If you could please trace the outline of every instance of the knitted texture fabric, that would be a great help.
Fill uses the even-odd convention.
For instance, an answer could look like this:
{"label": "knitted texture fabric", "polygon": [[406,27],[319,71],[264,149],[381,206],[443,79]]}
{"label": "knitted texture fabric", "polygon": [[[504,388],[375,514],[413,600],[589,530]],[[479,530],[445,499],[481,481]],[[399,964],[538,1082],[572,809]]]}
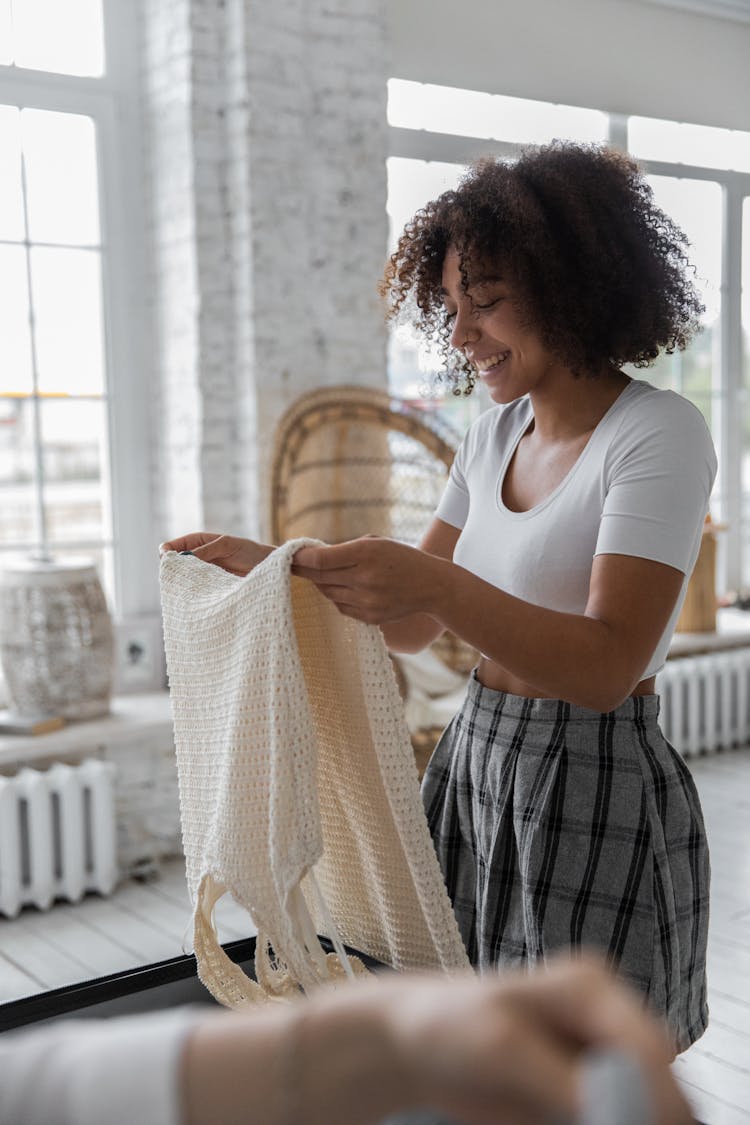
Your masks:
{"label": "knitted texture fabric", "polygon": [[[423,812],[413,752],[394,673],[380,630],[342,616],[311,582],[291,576],[292,555],[303,545],[317,542],[307,539],[286,542],[243,579],[189,556],[167,553],[161,563],[162,609],[179,778],[181,816],[188,885],[194,906],[194,943],[200,979],[220,1002],[233,1006],[315,986],[344,972],[338,956],[322,954],[316,932],[341,941],[397,969],[430,968],[451,971],[469,966]],[[249,912],[257,928],[256,984],[225,955],[216,937],[211,916],[216,902],[227,891]]]}

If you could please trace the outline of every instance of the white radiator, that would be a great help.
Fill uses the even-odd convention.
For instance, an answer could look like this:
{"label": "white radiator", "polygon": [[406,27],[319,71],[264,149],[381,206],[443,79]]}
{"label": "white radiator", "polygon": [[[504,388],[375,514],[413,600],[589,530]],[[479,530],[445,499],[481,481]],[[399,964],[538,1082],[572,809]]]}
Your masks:
{"label": "white radiator", "polygon": [[750,647],[669,660],[657,677],[656,688],[661,697],[660,726],[667,740],[686,757],[704,752],[710,752],[750,742]]}
{"label": "white radiator", "polygon": [[25,768],[12,777],[0,776],[0,912],[12,917],[27,903],[46,910],[59,896],[75,902],[89,889],[110,894],[117,880],[116,834],[113,775],[114,767],[111,763],[91,758],[75,766],[57,764],[44,771]]}

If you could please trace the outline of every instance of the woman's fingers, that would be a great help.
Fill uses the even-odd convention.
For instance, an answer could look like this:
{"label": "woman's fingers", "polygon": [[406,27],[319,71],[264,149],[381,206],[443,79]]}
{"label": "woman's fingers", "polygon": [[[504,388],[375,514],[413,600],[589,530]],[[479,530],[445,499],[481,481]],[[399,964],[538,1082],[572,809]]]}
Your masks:
{"label": "woman's fingers", "polygon": [[[693,1118],[669,1068],[662,1025],[643,1011],[640,999],[599,964],[575,964],[568,959],[532,974],[486,975],[480,980],[457,981],[442,993],[433,986],[410,984],[410,1005],[389,1009],[397,1048],[414,1078],[414,1104],[421,1104],[431,1091],[442,1110],[472,1125],[510,1121],[517,1123],[578,1119],[583,1096],[599,1096],[597,1083],[590,1082],[594,1057],[632,1066],[634,1081],[643,1081],[643,1098],[652,1105],[658,1125],[692,1125]],[[605,1094],[611,1096],[611,1083],[607,1080]]]}
{"label": "woman's fingers", "polygon": [[669,1069],[674,1052],[664,1024],[643,1010],[641,999],[622,982],[616,979],[598,958],[587,956],[577,964],[564,957],[542,974],[530,977],[527,986],[512,982],[506,994],[507,1003],[518,1006],[519,1012],[547,1026],[550,1031],[585,1049],[612,1050],[638,1060],[660,1125],[689,1125],[694,1119]]}
{"label": "woman's fingers", "polygon": [[216,563],[220,565],[239,552],[240,541],[234,540],[230,537],[221,535],[192,548],[192,553],[203,561]]}
{"label": "woman's fingers", "polygon": [[518,1125],[537,1125],[551,1121],[575,1120],[578,1104],[577,1097],[579,1050],[513,1005],[505,1003],[503,984],[486,979],[470,979],[441,989],[434,981],[410,985],[410,1003],[394,1008],[389,1014],[401,1060],[413,1078],[409,1095],[413,1104],[436,1105],[446,1114],[470,1125],[497,1125],[506,1121]]}
{"label": "woman's fingers", "polygon": [[487,1049],[472,1052],[472,1058],[466,1058],[461,1098],[452,1109],[460,1120],[470,1121],[474,1125],[493,1125],[498,1119],[520,1125],[539,1125],[543,1122],[574,1122],[578,1116],[578,1078],[579,1060],[560,1042],[547,1036],[544,1030],[519,1018],[508,1022],[508,1034],[500,1041],[495,1040]]}
{"label": "woman's fingers", "polygon": [[295,553],[293,561],[293,573],[312,578],[321,577],[328,572],[333,571],[352,568],[360,563],[362,556],[359,547],[360,541],[357,540],[336,545],[319,547],[315,546],[302,547]]}
{"label": "woman's fingers", "polygon": [[307,566],[302,566],[295,563],[292,566],[292,573],[296,576],[311,580],[320,587],[329,587],[334,586],[339,587],[348,583],[352,585],[355,581],[354,567],[344,569],[340,568],[328,570]]}
{"label": "woman's fingers", "polygon": [[427,590],[430,586],[428,571],[430,557],[416,549],[391,540],[367,537],[331,546],[302,547],[295,553],[292,569],[294,575],[309,580],[344,613],[370,624],[382,625],[426,608],[424,604]]}
{"label": "woman's fingers", "polygon": [[[668,1057],[668,1046],[662,1026],[642,1011],[640,1001],[606,966],[603,960],[593,954],[587,954],[575,961],[563,954],[557,962],[553,961],[543,974],[531,978],[527,986],[518,989],[518,1000],[525,1010],[546,1021],[550,1027],[585,1046],[594,1045],[628,1046],[647,1042],[654,1051]],[[522,982],[510,982],[506,996],[512,1001],[514,989]]]}
{"label": "woman's fingers", "polygon": [[168,551],[188,551],[202,561],[214,564],[237,576],[244,576],[272,552],[273,547],[238,537],[204,532],[196,532],[163,543],[159,549],[162,554]]}
{"label": "woman's fingers", "polygon": [[193,551],[202,548],[205,544],[215,540],[220,537],[218,533],[200,532],[195,532],[161,543],[159,547],[159,551],[160,555],[172,551],[180,552],[185,551]]}

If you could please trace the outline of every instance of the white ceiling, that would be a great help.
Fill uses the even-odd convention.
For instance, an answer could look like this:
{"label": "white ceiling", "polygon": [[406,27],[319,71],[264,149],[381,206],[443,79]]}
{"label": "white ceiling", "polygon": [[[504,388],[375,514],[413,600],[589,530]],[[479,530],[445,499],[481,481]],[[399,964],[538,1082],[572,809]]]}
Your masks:
{"label": "white ceiling", "polygon": [[[640,115],[750,131],[750,19],[737,19],[736,11],[750,12],[750,0],[523,0],[461,0],[459,14],[454,0],[387,0],[391,77],[605,110],[626,115]],[[719,9],[736,12],[733,19],[719,17]]]}

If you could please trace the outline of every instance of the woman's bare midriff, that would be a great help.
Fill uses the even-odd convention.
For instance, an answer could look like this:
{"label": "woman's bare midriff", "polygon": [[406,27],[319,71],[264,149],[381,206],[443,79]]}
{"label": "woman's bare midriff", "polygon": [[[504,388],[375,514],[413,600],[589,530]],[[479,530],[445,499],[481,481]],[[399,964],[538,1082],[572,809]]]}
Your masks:
{"label": "woman's bare midriff", "polygon": [[[482,657],[477,667],[477,677],[483,685],[493,690],[530,698],[551,698],[549,696],[510,674],[496,664]],[[652,676],[639,682],[631,693],[631,697],[654,694],[656,677]]]}

